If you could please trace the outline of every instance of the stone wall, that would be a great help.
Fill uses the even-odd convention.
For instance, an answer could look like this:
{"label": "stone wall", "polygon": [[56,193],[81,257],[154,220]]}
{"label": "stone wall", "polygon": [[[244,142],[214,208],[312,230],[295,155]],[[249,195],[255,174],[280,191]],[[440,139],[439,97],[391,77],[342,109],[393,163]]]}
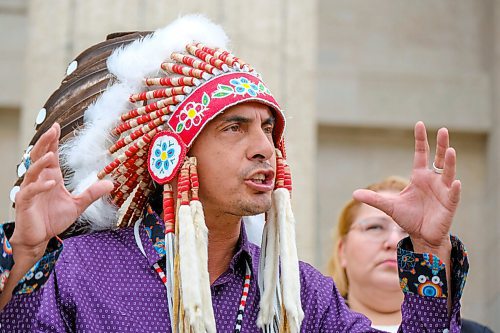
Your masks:
{"label": "stone wall", "polygon": [[413,155],[412,127],[416,121],[423,120],[428,126],[432,152],[434,151],[436,130],[443,125],[451,130],[451,145],[457,149],[458,163],[457,176],[463,183],[462,201],[453,226],[453,233],[458,234],[468,247],[471,267],[463,301],[463,316],[486,323],[499,331],[500,290],[496,283],[499,277],[499,225],[497,215],[499,200],[499,92],[498,88],[499,48],[499,2],[456,0],[434,1],[366,1],[320,0],[318,6],[318,82],[317,113],[319,126],[317,176],[318,217],[316,263],[320,267],[324,267],[329,253],[327,249],[331,242],[329,230],[333,228],[342,205],[349,199],[353,189],[366,186],[392,174],[409,177]]}
{"label": "stone wall", "polygon": [[330,235],[339,211],[354,189],[376,181],[390,174],[408,176],[411,169],[413,150],[412,127],[418,119],[428,124],[432,147],[436,130],[443,125],[451,129],[451,144],[458,150],[458,176],[463,182],[462,202],[453,229],[468,245],[472,266],[464,298],[464,316],[489,324],[493,329],[500,330],[500,290],[496,282],[499,278],[500,234],[497,212],[500,202],[499,186],[500,144],[500,3],[494,0],[447,0],[395,1],[329,0],[295,1],[291,0],[242,2],[238,1],[69,0],[31,1],[0,0],[0,68],[4,84],[0,94],[0,139],[4,160],[0,182],[0,209],[4,216],[13,217],[7,201],[10,184],[15,180],[15,166],[33,133],[34,120],[38,111],[52,91],[58,86],[68,63],[85,48],[104,39],[109,32],[156,29],[185,13],[201,12],[223,25],[233,41],[231,49],[258,68],[287,113],[288,152],[294,178],[293,204],[298,224],[298,245],[301,258],[323,269],[331,247]]}

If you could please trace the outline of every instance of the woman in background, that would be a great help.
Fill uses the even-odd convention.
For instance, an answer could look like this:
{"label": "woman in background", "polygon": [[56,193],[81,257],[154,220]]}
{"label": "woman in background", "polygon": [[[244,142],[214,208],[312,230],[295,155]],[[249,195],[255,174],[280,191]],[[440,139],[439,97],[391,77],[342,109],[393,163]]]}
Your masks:
{"label": "woman in background", "polygon": [[[334,248],[329,263],[328,272],[333,278],[341,294],[350,308],[367,316],[371,321],[374,328],[390,332],[396,332],[401,320],[401,305],[404,296],[400,288],[396,257],[396,251],[398,242],[407,235],[390,217],[380,210],[351,199],[343,209],[340,215],[334,234]],[[396,195],[408,185],[408,181],[403,178],[391,176],[378,183],[368,186],[367,189]],[[467,320],[462,320],[462,332],[492,332],[489,328]]]}

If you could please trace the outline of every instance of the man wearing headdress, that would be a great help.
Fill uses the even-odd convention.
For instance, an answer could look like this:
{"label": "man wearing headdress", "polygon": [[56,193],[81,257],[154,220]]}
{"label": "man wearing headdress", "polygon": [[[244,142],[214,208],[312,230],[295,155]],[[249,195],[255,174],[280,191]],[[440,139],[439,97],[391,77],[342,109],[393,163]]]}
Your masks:
{"label": "man wearing headdress", "polygon": [[[284,146],[285,115],[258,73],[247,63],[225,50],[227,39],[222,29],[200,16],[187,16],[156,32],[116,35],[82,53],[69,67],[67,76],[37,117],[37,132],[19,167],[19,187],[15,190],[16,221],[1,228],[2,255],[0,261],[1,329],[6,331],[149,332],[375,332],[366,317],[349,311],[331,280],[297,258],[294,220],[290,202],[291,176]],[[432,170],[427,168],[429,151],[425,127],[420,121],[415,127],[415,157],[411,184],[396,198],[361,190],[354,193],[356,199],[386,211],[411,236],[399,245],[398,262],[404,294],[402,329],[406,332],[459,332],[461,294],[468,265],[465,251],[459,240],[448,235],[460,194],[460,182],[455,179],[455,153],[448,143],[448,133],[444,128],[438,132],[438,146]],[[260,248],[248,242],[243,217],[266,212],[266,223]]]}

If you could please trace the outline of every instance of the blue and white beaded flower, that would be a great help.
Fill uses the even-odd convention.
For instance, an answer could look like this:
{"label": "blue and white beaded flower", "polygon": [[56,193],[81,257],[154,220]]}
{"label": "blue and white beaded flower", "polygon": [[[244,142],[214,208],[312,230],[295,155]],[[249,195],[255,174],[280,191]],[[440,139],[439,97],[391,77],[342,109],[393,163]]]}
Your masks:
{"label": "blue and white beaded flower", "polygon": [[154,164],[155,168],[159,171],[160,174],[167,173],[170,168],[170,165],[174,163],[175,151],[175,146],[170,142],[164,142],[159,143],[156,148],[155,146],[154,153],[155,159]]}
{"label": "blue and white beaded flower", "polygon": [[234,87],[234,90],[236,94],[243,95],[247,94],[253,97],[257,96],[257,95],[259,91],[259,87],[254,83],[250,81],[246,78],[245,77],[241,77],[236,79],[231,79],[230,82]]}
{"label": "blue and white beaded flower", "polygon": [[153,179],[162,184],[171,180],[175,175],[175,173],[184,159],[186,148],[182,145],[180,137],[174,133],[163,131],[153,138],[148,157],[148,168]]}

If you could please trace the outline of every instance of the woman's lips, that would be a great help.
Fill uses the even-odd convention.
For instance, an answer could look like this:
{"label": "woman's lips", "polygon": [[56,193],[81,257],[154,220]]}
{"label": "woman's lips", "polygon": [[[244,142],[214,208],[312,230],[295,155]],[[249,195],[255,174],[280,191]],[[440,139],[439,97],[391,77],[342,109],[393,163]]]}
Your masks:
{"label": "woman's lips", "polygon": [[380,264],[380,265],[393,267],[397,267],[397,260],[393,259],[386,259],[388,260],[383,260]]}

